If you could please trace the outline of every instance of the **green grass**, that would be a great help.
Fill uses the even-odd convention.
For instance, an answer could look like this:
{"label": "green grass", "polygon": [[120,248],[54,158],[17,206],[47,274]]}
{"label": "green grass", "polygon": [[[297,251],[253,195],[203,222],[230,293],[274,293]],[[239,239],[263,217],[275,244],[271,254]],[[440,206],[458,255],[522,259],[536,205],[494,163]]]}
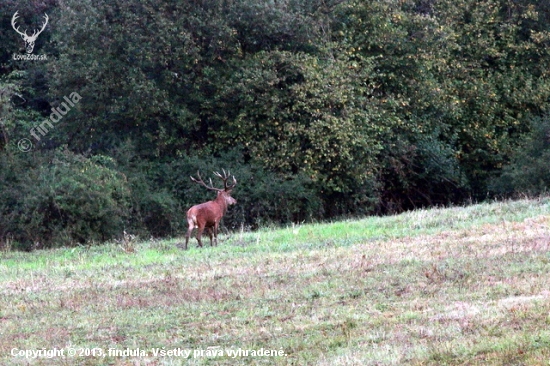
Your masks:
{"label": "green grass", "polygon": [[[298,365],[453,365],[549,364],[550,352],[550,198],[544,198],[419,211],[394,216],[307,225],[293,225],[286,228],[235,233],[221,238],[219,247],[196,248],[195,239],[187,252],[176,247],[182,240],[113,243],[97,246],[29,252],[0,252],[0,363],[4,365],[229,365],[241,364]],[[69,348],[112,350],[143,350],[148,357],[124,356],[26,359],[12,355],[13,350],[48,350],[56,348],[67,352]],[[197,356],[156,357],[152,349],[197,351]],[[284,352],[284,356],[258,356],[251,353],[264,349]],[[226,353],[227,349],[242,353],[234,358]]]}

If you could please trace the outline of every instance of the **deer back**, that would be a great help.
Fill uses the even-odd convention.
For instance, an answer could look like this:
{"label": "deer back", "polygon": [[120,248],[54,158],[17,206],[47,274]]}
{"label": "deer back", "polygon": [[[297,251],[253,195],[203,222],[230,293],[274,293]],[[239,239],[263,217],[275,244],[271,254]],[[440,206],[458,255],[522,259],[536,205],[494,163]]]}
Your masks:
{"label": "deer back", "polygon": [[199,224],[208,225],[212,225],[220,221],[225,214],[228,206],[237,202],[230,194],[230,192],[220,191],[215,200],[210,201],[193,206],[188,212],[188,218],[192,218],[194,215],[194,220]]}

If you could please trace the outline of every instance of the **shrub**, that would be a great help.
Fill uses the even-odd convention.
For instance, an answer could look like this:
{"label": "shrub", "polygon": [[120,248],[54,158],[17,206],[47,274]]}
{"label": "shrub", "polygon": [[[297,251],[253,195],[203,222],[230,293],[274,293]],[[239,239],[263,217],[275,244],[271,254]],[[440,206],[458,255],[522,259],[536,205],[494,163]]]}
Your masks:
{"label": "shrub", "polygon": [[[111,158],[102,156],[93,156],[89,158],[63,150],[59,150],[48,154],[43,154],[41,158],[33,157],[28,159],[2,160],[2,169],[18,173],[7,178],[6,183],[1,189],[4,200],[0,208],[3,220],[0,224],[0,234],[7,235],[11,233],[17,243],[16,247],[20,249],[45,248],[97,241],[105,241],[121,235],[129,216],[130,191],[125,177],[114,169],[114,162]],[[14,164],[18,163],[27,163],[27,170]]]}
{"label": "shrub", "polygon": [[548,167],[550,163],[550,112],[545,115],[533,119],[530,132],[523,137],[513,155],[510,164],[504,167],[500,176],[492,181],[490,185],[490,190],[494,193],[502,195],[508,195],[521,193],[537,195],[547,192],[550,187],[550,171]]}

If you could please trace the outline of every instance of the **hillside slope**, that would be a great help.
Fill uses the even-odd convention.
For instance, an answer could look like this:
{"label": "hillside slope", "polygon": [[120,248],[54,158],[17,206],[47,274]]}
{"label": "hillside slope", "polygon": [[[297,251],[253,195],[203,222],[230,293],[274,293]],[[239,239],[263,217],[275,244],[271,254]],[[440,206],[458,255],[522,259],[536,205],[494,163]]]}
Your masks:
{"label": "hillside slope", "polygon": [[240,232],[222,238],[218,247],[197,249],[195,239],[187,252],[176,247],[182,240],[137,242],[128,236],[126,241],[98,246],[31,252],[0,252],[0,362],[7,365],[66,365],[164,365],[205,364],[218,365],[253,364],[295,365],[510,364],[544,364],[550,359],[550,198],[543,198],[441,209],[420,210],[395,216],[306,225],[250,233]]}

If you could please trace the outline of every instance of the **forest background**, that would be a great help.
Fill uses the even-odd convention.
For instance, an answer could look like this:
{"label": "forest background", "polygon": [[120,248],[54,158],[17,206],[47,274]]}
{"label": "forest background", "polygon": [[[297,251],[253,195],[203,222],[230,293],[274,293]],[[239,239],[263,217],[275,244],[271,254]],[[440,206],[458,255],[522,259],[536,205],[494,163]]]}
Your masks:
{"label": "forest background", "polygon": [[[3,0],[0,7],[0,241],[21,250],[103,242],[130,233],[144,237],[180,236],[186,229],[185,211],[192,205],[211,198],[188,178],[199,170],[208,178],[213,170],[229,169],[239,181],[233,195],[238,201],[225,218],[226,227],[249,229],[264,225],[398,212],[414,208],[461,203],[511,195],[544,193],[550,185],[550,2],[530,0],[389,0],[381,1],[333,0],[125,0],[58,0],[27,1]],[[17,10],[19,30],[39,29],[48,13],[49,23],[37,39],[33,54],[47,59],[21,60],[26,45],[10,24]],[[60,109],[67,112],[53,124],[50,115]],[[81,98],[67,110],[67,100],[75,93]]]}

